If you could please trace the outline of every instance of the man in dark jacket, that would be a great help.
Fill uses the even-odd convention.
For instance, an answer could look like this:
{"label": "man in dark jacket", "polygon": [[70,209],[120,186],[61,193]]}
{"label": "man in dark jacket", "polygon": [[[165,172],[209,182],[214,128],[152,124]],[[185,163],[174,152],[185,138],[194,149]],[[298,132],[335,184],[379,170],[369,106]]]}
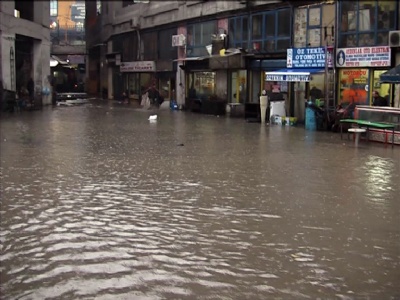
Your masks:
{"label": "man in dark jacket", "polygon": [[154,106],[158,106],[158,98],[160,97],[160,93],[159,92],[156,88],[156,85],[154,84],[146,91],[148,92],[148,96],[150,100],[151,105]]}
{"label": "man in dark jacket", "polygon": [[380,96],[379,92],[375,90],[374,92],[373,90],[373,101],[372,105],[375,106],[388,106],[387,100],[381,96]]}

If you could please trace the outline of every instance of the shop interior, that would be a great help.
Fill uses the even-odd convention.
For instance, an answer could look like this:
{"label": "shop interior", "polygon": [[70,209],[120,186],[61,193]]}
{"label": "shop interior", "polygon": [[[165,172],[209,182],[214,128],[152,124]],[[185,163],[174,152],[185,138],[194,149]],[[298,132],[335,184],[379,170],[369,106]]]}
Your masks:
{"label": "shop interior", "polygon": [[378,91],[380,95],[386,99],[388,104],[391,104],[392,92],[390,88],[390,84],[380,82],[380,75],[387,70],[372,70],[365,68],[363,69],[343,69],[339,70],[339,80],[338,84],[339,88],[339,104],[346,106],[350,104],[363,105],[372,105],[373,101],[373,91]]}

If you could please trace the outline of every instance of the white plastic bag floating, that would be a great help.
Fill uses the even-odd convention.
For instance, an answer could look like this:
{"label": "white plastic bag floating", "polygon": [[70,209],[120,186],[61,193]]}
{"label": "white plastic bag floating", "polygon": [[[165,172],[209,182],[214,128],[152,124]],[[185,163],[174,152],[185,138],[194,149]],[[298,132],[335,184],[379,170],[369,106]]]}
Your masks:
{"label": "white plastic bag floating", "polygon": [[148,120],[151,121],[157,121],[157,115],[150,115]]}

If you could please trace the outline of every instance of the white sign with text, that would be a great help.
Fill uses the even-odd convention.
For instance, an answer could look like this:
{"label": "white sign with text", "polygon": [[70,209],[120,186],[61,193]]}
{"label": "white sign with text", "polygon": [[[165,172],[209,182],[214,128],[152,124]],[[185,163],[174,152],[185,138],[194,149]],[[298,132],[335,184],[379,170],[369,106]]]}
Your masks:
{"label": "white sign with text", "polygon": [[388,46],[380,46],[376,47],[370,47],[348,48],[341,48],[337,49],[336,54],[336,66],[339,67],[385,67],[391,65],[391,48]]}
{"label": "white sign with text", "polygon": [[156,70],[155,61],[135,61],[133,62],[121,62],[120,67],[120,72],[155,72]]}

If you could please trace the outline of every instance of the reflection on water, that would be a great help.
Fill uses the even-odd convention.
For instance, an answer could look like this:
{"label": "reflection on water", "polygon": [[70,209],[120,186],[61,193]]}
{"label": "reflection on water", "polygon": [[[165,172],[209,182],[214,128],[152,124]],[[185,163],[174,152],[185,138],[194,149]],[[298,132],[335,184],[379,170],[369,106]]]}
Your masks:
{"label": "reflection on water", "polygon": [[160,111],[157,124],[148,124],[149,113],[128,108],[97,105],[83,107],[60,108],[2,119],[1,159],[2,191],[0,247],[2,295],[7,299],[229,299],[301,299],[332,298],[347,299],[400,297],[398,289],[400,249],[399,202],[400,163],[398,150],[376,145],[357,151],[341,142],[339,135],[317,132],[312,134],[312,142],[302,128],[263,127],[237,119],[219,118],[179,112]]}
{"label": "reflection on water", "polygon": [[385,202],[390,199],[390,196],[393,191],[392,183],[393,181],[392,177],[392,173],[396,173],[394,162],[390,159],[383,158],[372,155],[370,155],[365,163],[364,170],[366,174],[367,182],[366,186],[368,199],[377,205],[385,205]]}

